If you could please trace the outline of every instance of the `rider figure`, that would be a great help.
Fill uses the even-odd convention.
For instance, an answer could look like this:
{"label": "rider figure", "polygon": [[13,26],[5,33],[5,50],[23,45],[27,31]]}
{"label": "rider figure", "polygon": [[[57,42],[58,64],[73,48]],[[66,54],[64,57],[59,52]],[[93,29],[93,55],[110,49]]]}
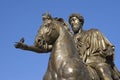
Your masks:
{"label": "rider figure", "polygon": [[112,45],[102,33],[98,30],[97,29],[83,30],[82,27],[84,23],[84,17],[79,14],[73,13],[75,14],[71,14],[69,18],[69,22],[71,26],[74,33],[74,38],[76,45],[77,48],[79,52],[80,56],[87,65],[95,69],[96,71],[99,75],[100,79],[105,80],[114,80],[112,79],[118,80],[118,76],[116,75],[112,75],[115,73],[112,69],[114,66],[113,57],[114,59],[114,45]]}

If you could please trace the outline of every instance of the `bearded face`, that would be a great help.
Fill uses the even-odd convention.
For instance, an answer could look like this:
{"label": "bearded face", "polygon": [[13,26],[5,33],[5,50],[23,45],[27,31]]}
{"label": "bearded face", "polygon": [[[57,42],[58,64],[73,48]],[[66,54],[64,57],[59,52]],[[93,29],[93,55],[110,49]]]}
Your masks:
{"label": "bearded face", "polygon": [[70,20],[70,21],[72,28],[72,29],[74,33],[78,33],[79,31],[82,27],[82,22],[80,22],[80,20],[76,17],[72,17]]}

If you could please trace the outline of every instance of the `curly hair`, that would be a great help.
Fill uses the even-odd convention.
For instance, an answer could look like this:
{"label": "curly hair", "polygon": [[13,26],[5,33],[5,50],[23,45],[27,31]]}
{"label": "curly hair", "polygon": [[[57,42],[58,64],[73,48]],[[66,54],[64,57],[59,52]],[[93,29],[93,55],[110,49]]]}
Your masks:
{"label": "curly hair", "polygon": [[70,15],[69,18],[69,22],[71,25],[70,19],[73,17],[77,17],[78,18],[81,23],[82,21],[82,26],[84,23],[84,17],[79,14],[75,13],[74,13]]}

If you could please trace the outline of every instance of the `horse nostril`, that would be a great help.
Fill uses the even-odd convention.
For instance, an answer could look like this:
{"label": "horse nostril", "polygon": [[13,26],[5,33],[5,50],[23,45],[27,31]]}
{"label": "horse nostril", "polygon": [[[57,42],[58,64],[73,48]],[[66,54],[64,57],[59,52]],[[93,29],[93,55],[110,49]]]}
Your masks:
{"label": "horse nostril", "polygon": [[46,41],[43,41],[43,45],[47,44],[46,43]]}
{"label": "horse nostril", "polygon": [[40,39],[36,40],[39,42],[42,40]]}

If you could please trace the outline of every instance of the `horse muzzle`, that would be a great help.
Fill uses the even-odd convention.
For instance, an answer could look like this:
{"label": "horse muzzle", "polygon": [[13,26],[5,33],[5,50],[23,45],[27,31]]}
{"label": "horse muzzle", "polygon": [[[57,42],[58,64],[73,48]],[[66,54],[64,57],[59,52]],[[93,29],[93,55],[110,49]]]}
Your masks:
{"label": "horse muzzle", "polygon": [[46,42],[42,36],[37,38],[36,37],[34,45],[37,47],[41,47],[46,44]]}

